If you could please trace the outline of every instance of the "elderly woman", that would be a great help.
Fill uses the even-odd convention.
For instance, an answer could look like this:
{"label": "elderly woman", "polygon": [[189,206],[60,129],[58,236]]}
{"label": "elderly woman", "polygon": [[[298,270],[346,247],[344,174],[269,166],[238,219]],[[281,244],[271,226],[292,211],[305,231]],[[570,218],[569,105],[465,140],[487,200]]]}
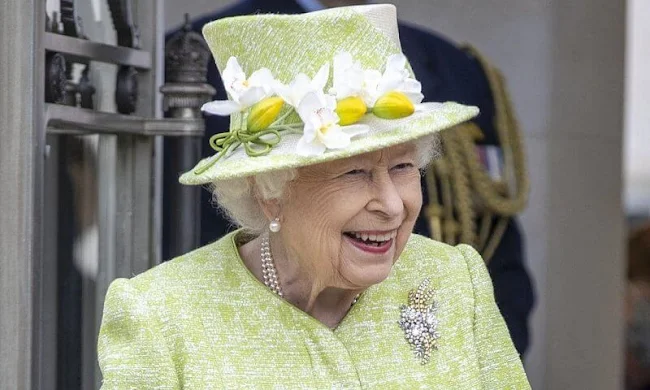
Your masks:
{"label": "elderly woman", "polygon": [[400,49],[394,6],[388,4],[335,9],[297,16],[259,15],[223,19],[207,25],[204,31],[231,99],[205,104],[206,113],[231,116],[231,129],[210,140],[217,153],[180,177],[183,184],[210,185],[221,208],[241,229],[207,246],[132,278],[116,280],[108,291],[99,342],[99,360],[106,389],[321,388],[361,388],[520,389],[530,387],[493,298],[489,277],[480,256],[469,246],[452,247],[411,233],[421,207],[420,171],[434,155],[434,133],[475,117],[478,109],[454,103],[423,103],[419,85]]}

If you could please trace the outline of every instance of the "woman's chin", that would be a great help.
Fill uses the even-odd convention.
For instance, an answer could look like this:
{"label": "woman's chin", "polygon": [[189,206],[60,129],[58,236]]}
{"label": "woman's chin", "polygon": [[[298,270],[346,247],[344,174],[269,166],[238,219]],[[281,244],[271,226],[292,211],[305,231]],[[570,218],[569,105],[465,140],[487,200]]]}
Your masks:
{"label": "woman's chin", "polygon": [[358,267],[353,270],[348,270],[346,278],[352,285],[361,289],[364,289],[383,282],[389,275],[392,267],[390,266],[383,266],[375,265],[373,266],[367,266],[362,268]]}

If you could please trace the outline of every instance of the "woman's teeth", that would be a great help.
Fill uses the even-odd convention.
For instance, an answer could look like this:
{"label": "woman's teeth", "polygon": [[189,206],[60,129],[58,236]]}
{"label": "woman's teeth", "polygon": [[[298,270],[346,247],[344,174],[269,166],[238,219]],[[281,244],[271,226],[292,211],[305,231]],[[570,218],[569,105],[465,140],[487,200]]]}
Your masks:
{"label": "woman's teeth", "polygon": [[395,238],[398,231],[393,231],[388,233],[382,234],[368,234],[353,232],[350,233],[351,236],[357,239],[365,241],[369,241],[380,244]]}

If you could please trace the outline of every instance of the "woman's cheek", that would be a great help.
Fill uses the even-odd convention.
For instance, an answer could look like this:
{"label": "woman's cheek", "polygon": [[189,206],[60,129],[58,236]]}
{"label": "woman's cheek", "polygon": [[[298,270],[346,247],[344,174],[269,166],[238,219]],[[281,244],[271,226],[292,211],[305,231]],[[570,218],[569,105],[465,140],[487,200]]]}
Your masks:
{"label": "woman's cheek", "polygon": [[407,182],[401,184],[403,190],[401,195],[408,214],[406,218],[415,220],[419,214],[423,202],[421,186],[418,173],[417,177],[410,177]]}

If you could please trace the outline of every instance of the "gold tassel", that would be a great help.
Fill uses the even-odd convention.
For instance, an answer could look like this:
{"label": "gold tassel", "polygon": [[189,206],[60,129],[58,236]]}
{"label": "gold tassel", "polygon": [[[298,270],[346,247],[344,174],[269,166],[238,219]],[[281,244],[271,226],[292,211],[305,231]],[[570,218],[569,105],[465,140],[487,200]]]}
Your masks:
{"label": "gold tassel", "polygon": [[[484,71],[492,92],[495,109],[494,125],[504,157],[503,180],[495,181],[491,178],[476,153],[476,142],[484,135],[475,123],[466,123],[441,133],[444,156],[434,162],[427,172],[425,179],[429,195],[429,204],[425,210],[433,238],[455,245],[460,242],[470,244],[480,251],[487,264],[490,260],[504,235],[510,218],[523,210],[527,203],[529,190],[529,181],[520,129],[513,110],[512,103],[505,86],[503,77],[477,50],[470,46],[465,46],[464,49],[478,60]],[[482,222],[476,227],[477,216]]]}

